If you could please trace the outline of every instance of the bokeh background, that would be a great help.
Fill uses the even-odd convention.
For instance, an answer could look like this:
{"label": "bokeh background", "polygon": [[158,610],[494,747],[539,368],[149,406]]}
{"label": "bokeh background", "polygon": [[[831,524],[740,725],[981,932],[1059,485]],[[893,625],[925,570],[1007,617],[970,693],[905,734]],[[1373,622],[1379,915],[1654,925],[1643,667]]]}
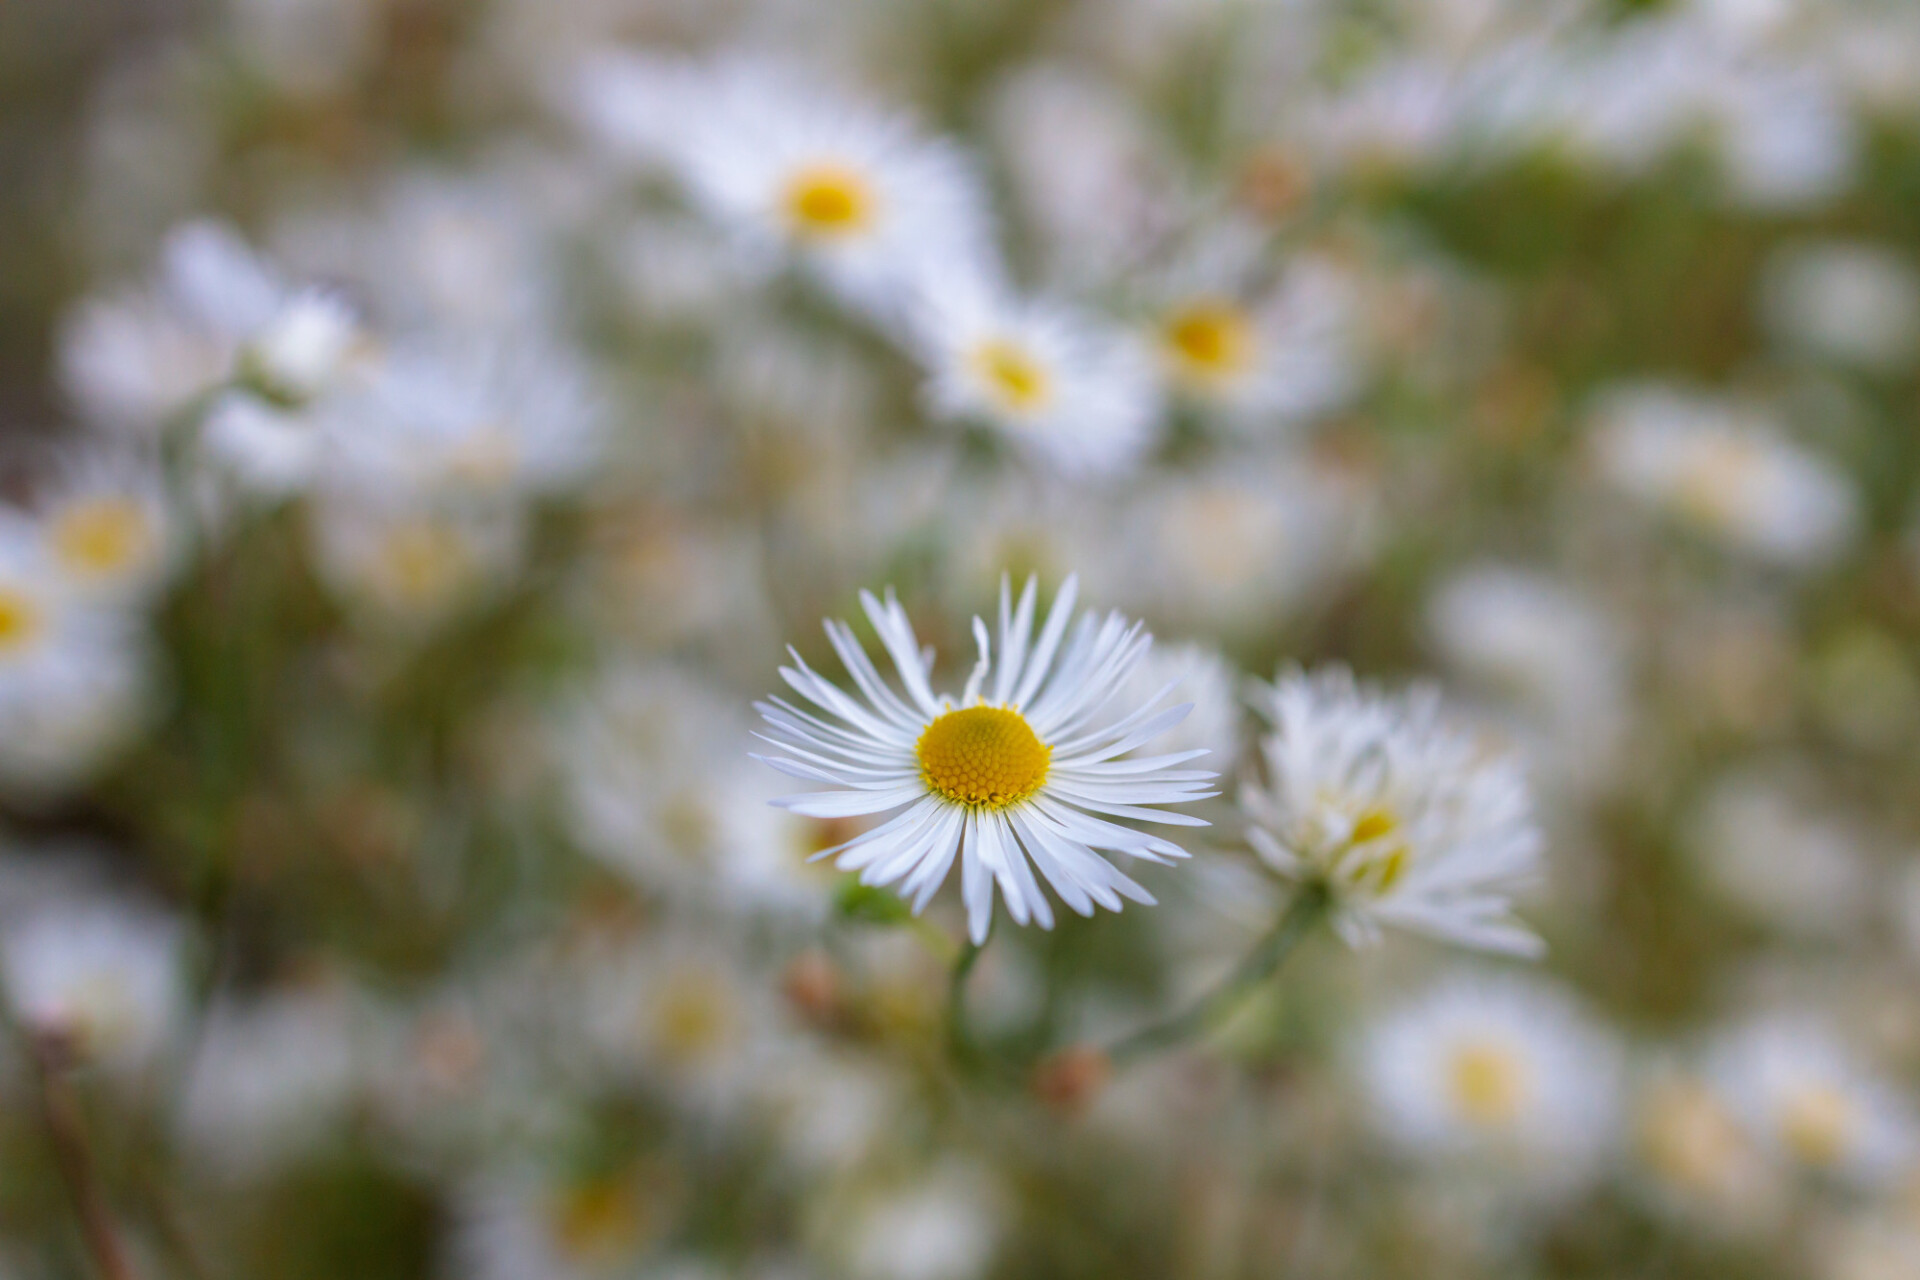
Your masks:
{"label": "bokeh background", "polygon": [[[1920,1277],[1920,96],[1920,9],[1884,0],[14,0],[0,9],[0,935],[10,1025],[0,1056],[0,1278],[100,1275],[100,1231],[137,1277],[956,1280],[1027,1277]],[[751,715],[789,645],[831,670],[821,617],[858,617],[857,590],[894,585],[956,688],[1004,571],[1146,619],[1197,710],[1182,732],[1231,780],[1185,865],[1143,877],[1162,905],[995,936],[971,984],[978,1038],[1010,1072],[954,1060],[942,1029],[959,912],[949,893],[921,920],[804,857],[847,834],[767,807],[787,786],[749,759]],[[1225,971],[1286,901],[1242,841],[1232,782],[1252,768],[1246,680],[1339,663],[1388,688],[1434,681],[1461,724],[1525,758],[1550,852],[1522,912],[1550,944],[1539,965],[1479,960],[1401,937],[1355,953],[1324,935],[1218,1034],[1123,1069],[1030,1070],[1151,1019]],[[915,344],[694,200],[659,134],[726,105],[684,78],[719,65],[767,68],[965,155],[1008,279],[1112,343],[1135,444],[1092,471],[929,401]],[[363,360],[428,349],[440,374],[358,447],[364,404],[321,412],[328,393],[209,365],[209,337],[166,308],[188,260],[328,290]],[[1379,1030],[1462,991],[1510,992],[1545,1023],[1541,1123],[1504,1133],[1466,1093],[1438,1132],[1410,1121],[1367,1064]],[[37,623],[35,537],[68,549],[73,572],[147,552],[131,584]],[[61,514],[104,492],[123,520],[61,542]]]}

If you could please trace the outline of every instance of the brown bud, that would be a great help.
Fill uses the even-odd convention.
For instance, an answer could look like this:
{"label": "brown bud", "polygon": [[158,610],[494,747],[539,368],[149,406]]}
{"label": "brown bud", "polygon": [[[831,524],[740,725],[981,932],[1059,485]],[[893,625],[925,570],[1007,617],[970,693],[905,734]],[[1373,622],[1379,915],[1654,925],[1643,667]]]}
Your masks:
{"label": "brown bud", "polygon": [[1031,1084],[1034,1094],[1050,1108],[1064,1115],[1076,1115],[1084,1111],[1098,1095],[1111,1075],[1112,1063],[1104,1052],[1091,1046],[1074,1046],[1043,1060],[1035,1070]]}

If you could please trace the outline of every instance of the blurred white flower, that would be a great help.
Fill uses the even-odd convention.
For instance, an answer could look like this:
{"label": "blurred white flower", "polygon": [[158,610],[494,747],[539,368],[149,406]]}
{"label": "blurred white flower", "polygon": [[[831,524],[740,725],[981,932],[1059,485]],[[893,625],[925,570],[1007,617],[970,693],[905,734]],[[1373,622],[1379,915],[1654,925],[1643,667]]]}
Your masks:
{"label": "blurred white flower", "polygon": [[472,510],[453,505],[409,504],[367,493],[358,499],[329,491],[312,509],[309,526],[315,569],[338,598],[364,610],[375,621],[425,628],[497,594],[511,579],[522,559],[525,530],[517,509]]}
{"label": "blurred white flower", "polygon": [[1818,1018],[1791,1014],[1760,1017],[1720,1037],[1708,1059],[1712,1075],[1750,1135],[1773,1157],[1794,1168],[1870,1188],[1888,1186],[1912,1168],[1920,1135],[1910,1105],[1895,1089],[1864,1067]]}
{"label": "blurred white flower", "polygon": [[659,1185],[659,1176],[644,1168],[574,1174],[523,1164],[486,1171],[471,1179],[456,1197],[449,1249],[455,1274],[475,1280],[608,1280],[639,1275],[638,1262],[671,1225],[673,1189]]}
{"label": "blurred white flower", "polygon": [[1663,1065],[1646,1073],[1634,1090],[1634,1135],[1638,1166],[1654,1204],[1662,1210],[1719,1232],[1746,1233],[1765,1229],[1782,1209],[1784,1188],[1769,1160],[1753,1141],[1712,1079],[1694,1070]]}
{"label": "blurred white flower", "polygon": [[149,906],[102,897],[53,897],[7,921],[0,956],[11,1015],[31,1034],[55,1039],[82,1061],[126,1070],[144,1065],[165,1047],[184,1014],[183,931],[178,921]]}
{"label": "blurred white flower", "polygon": [[105,604],[142,602],[162,587],[185,545],[184,533],[170,503],[157,462],[149,454],[93,444],[65,453],[50,480],[35,494],[34,511],[40,525],[48,563],[74,595]]}
{"label": "blurred white flower", "polygon": [[923,139],[899,117],[844,96],[776,64],[739,61],[709,68],[687,103],[673,148],[674,166],[696,203],[753,249],[785,253],[804,263],[845,300],[883,321],[899,319],[920,279],[933,267],[991,261],[986,201],[966,159],[947,142]]}
{"label": "blurred white flower", "polygon": [[1891,247],[1866,243],[1825,241],[1793,245],[1776,252],[1765,268],[1760,299],[1761,317],[1778,339],[1813,355],[1885,373],[1909,368],[1920,355],[1920,271]]}
{"label": "blurred white flower", "polygon": [[1507,975],[1473,974],[1450,977],[1417,998],[1376,1017],[1365,1032],[1360,1068],[1375,1127],[1397,1146],[1430,1161],[1463,1160],[1516,1174],[1526,1195],[1552,1195],[1580,1190],[1598,1173],[1618,1139],[1622,1058],[1616,1039],[1560,987]]}
{"label": "blurred white flower", "polygon": [[1818,456],[1791,443],[1766,418],[1719,399],[1651,385],[1617,388],[1600,401],[1592,423],[1594,452],[1602,475],[1629,497],[1662,510],[1737,549],[1790,568],[1816,569],[1841,557],[1853,541],[1860,521],[1859,498],[1846,476]]}
{"label": "blurred white flower", "polygon": [[228,1175],[244,1181],[307,1155],[337,1135],[348,1110],[363,1084],[373,1041],[370,1013],[353,994],[336,988],[271,994],[242,1001],[219,1001],[207,1011],[205,1028],[188,1068],[176,1122],[179,1137],[201,1160]]}
{"label": "blurred white flower", "polygon": [[986,1170],[959,1162],[945,1164],[858,1207],[851,1218],[836,1234],[844,1233],[850,1280],[975,1280],[986,1273],[996,1254],[1003,1229],[1004,1210]]}
{"label": "blurred white flower", "polygon": [[1788,770],[1751,770],[1719,778],[1684,824],[1683,838],[1710,887],[1722,898],[1769,924],[1800,935],[1836,939],[1852,937],[1867,908],[1872,884],[1861,839],[1844,820],[1807,807],[1796,794],[1804,789],[1804,780]]}
{"label": "blurred white flower", "polygon": [[1492,752],[1442,721],[1437,692],[1427,688],[1391,697],[1356,684],[1350,672],[1338,667],[1315,675],[1287,671],[1255,701],[1274,729],[1260,741],[1267,778],[1243,787],[1241,802],[1252,824],[1247,837],[1267,864],[1289,881],[1324,885],[1332,895],[1335,926],[1351,945],[1377,940],[1382,926],[1400,927],[1463,946],[1533,956],[1544,950],[1538,937],[1509,915],[1511,894],[1537,876],[1541,839],[1518,761]]}
{"label": "blurred white flower", "polygon": [[1078,583],[1069,576],[1034,639],[1036,579],[1029,579],[1016,607],[1002,579],[997,664],[985,621],[973,620],[980,658],[960,699],[934,697],[928,681],[931,654],[922,654],[905,611],[889,592],[885,605],[863,591],[862,605],[898,670],[908,702],[886,685],[846,624],[827,621],[828,638],[866,700],[865,706],[813,672],[797,655],[781,677],[838,725],[777,698],[756,705],[772,731],[761,736],[787,754],[765,757],[768,764],[792,776],[849,789],[789,797],[776,802],[794,813],[828,819],[905,812],[832,850],[842,870],[860,871],[865,884],[894,884],[922,910],[944,881],[958,855],[972,940],[984,944],[991,923],[995,882],[1015,923],[1053,927],[1053,911],[1034,876],[1034,867],[1076,913],[1092,915],[1096,904],[1119,911],[1122,896],[1151,905],[1154,898],[1095,850],[1161,863],[1188,856],[1180,847],[1100,817],[1202,827],[1203,820],[1153,807],[1207,798],[1214,772],[1176,768],[1200,754],[1199,750],[1144,757],[1129,754],[1184,719],[1192,705],[1160,709],[1167,688],[1142,705],[1108,709],[1116,689],[1152,645],[1139,624],[1086,612],[1068,634]]}
{"label": "blurred white flower", "polygon": [[941,417],[983,422],[1063,474],[1079,477],[1120,472],[1136,464],[1153,445],[1161,405],[1150,354],[1123,331],[1051,302],[1014,300],[986,276],[963,271],[942,272],[926,286],[915,314],[913,345],[929,373],[924,395],[930,410]]}
{"label": "blurred white flower", "polygon": [[1193,710],[1184,721],[1169,729],[1157,748],[1168,753],[1202,749],[1208,753],[1207,764],[1219,774],[1229,774],[1240,753],[1242,705],[1238,687],[1239,673],[1217,650],[1196,642],[1156,644],[1140,661],[1122,685],[1117,696],[1121,705],[1141,705],[1171,685],[1173,697],[1192,704]]}

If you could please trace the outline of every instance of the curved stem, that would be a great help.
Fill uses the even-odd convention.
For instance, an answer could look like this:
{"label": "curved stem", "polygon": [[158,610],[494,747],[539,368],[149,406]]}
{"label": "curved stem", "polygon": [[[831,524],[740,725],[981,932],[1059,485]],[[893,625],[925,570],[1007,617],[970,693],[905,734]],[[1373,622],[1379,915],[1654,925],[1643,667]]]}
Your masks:
{"label": "curved stem", "polygon": [[1311,884],[1299,892],[1270,933],[1240,963],[1225,980],[1180,1013],[1125,1037],[1108,1050],[1109,1059],[1118,1064],[1176,1045],[1208,1030],[1256,987],[1268,980],[1322,919],[1330,903],[1325,887]]}
{"label": "curved stem", "polygon": [[969,938],[956,955],[950,975],[947,1016],[947,1035],[949,1051],[957,1061],[965,1062],[973,1056],[973,1045],[967,1021],[965,1003],[965,984],[984,947]]}
{"label": "curved stem", "polygon": [[59,1168],[68,1188],[87,1248],[102,1280],[134,1280],[134,1274],[99,1185],[88,1146],[81,1109],[68,1075],[69,1060],[65,1047],[48,1038],[30,1035],[29,1045],[39,1078],[43,1116]]}

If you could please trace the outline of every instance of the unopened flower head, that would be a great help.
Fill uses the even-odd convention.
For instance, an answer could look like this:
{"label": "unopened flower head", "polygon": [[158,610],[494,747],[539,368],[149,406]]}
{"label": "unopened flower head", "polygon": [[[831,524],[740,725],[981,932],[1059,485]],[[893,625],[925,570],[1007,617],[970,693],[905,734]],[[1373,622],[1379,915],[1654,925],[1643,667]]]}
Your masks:
{"label": "unopened flower head", "polygon": [[1352,944],[1372,941],[1383,926],[1401,927],[1460,945],[1523,955],[1539,954],[1541,942],[1509,915],[1511,894],[1534,874],[1541,841],[1518,762],[1488,750],[1442,721],[1437,695],[1428,689],[1392,697],[1358,685],[1345,669],[1316,674],[1286,673],[1258,699],[1274,730],[1261,741],[1267,781],[1245,787],[1241,801],[1250,818],[1249,841],[1268,864],[1287,879],[1324,886],[1332,898],[1336,929]]}
{"label": "unopened flower head", "polygon": [[984,943],[991,922],[996,882],[1016,923],[1051,927],[1054,916],[1034,869],[1076,913],[1091,915],[1096,904],[1118,911],[1123,897],[1150,904],[1154,898],[1095,851],[1100,849],[1159,864],[1187,856],[1178,846],[1107,819],[1203,826],[1202,820],[1152,807],[1207,798],[1214,773],[1178,767],[1205,753],[1200,749],[1143,758],[1130,754],[1187,716],[1189,705],[1160,709],[1166,689],[1139,707],[1109,707],[1114,691],[1152,643],[1139,624],[1087,612],[1070,628],[1077,581],[1067,578],[1035,638],[1036,584],[1030,579],[1016,604],[1002,581],[997,662],[985,621],[973,621],[980,657],[960,698],[934,696],[928,662],[897,599],[862,594],[863,606],[898,671],[905,698],[886,685],[846,624],[828,621],[826,633],[865,700],[856,699],[813,672],[797,654],[782,678],[825,717],[776,698],[757,706],[771,730],[762,736],[783,751],[766,762],[789,775],[848,789],[788,797],[776,803],[804,816],[838,818],[906,811],[826,853],[873,886],[898,883],[917,911],[926,907],[958,856],[971,936]]}

